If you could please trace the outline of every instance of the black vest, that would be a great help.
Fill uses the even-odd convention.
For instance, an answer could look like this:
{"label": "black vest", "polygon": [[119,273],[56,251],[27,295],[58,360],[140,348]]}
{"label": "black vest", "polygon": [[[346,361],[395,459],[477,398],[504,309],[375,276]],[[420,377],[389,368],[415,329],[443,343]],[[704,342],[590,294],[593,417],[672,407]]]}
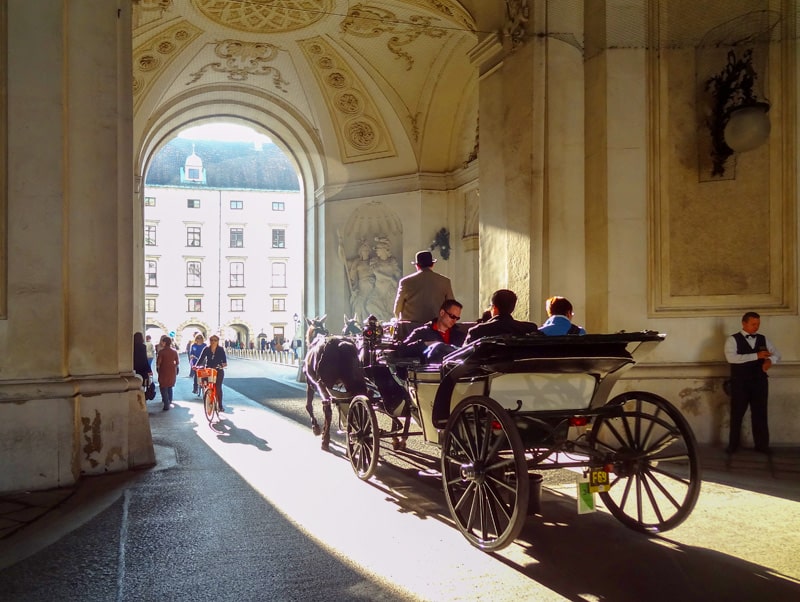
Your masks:
{"label": "black vest", "polygon": [[[762,370],[763,359],[757,359],[757,360],[739,364],[730,364],[732,378],[761,378],[766,377],[766,373]],[[760,334],[756,334],[756,343],[753,349],[747,339],[740,331],[733,335],[737,345],[737,354],[742,355],[746,355],[755,353],[759,351],[767,350],[766,343],[766,338]]]}

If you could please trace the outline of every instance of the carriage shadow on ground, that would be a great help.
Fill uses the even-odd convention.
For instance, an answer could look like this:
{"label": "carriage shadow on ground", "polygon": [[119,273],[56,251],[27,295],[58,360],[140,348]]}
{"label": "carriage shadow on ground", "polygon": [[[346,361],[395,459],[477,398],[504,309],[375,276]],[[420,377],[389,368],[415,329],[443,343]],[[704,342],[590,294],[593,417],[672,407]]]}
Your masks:
{"label": "carriage shadow on ground", "polygon": [[[670,539],[669,534],[649,536],[630,530],[605,512],[577,515],[575,497],[561,492],[564,488],[557,485],[550,488],[547,474],[542,498],[541,513],[529,518],[516,544],[491,556],[532,580],[571,600],[597,599],[602,600],[713,600],[800,599],[800,583],[765,566],[699,545],[691,545]],[[436,448],[422,443],[418,436],[408,441],[412,448],[402,452],[392,451],[389,439],[381,441],[381,462],[374,477],[365,483],[382,491],[387,501],[396,504],[399,512],[411,514],[420,519],[440,521],[456,529],[443,496]],[[303,394],[297,389],[268,379],[244,378],[225,381],[238,392],[306,426],[308,422]],[[347,462],[343,433],[336,431],[336,411],[332,431],[333,453]],[[747,532],[732,533],[730,537],[741,538],[743,546],[759,537],[759,525],[751,524]],[[714,521],[708,520],[697,521],[698,530],[714,531]],[[729,530],[723,514],[712,519],[720,522],[720,530]],[[315,411],[321,413],[320,401],[315,399]],[[693,542],[704,541],[701,534]],[[703,475],[710,476],[718,466]]]}

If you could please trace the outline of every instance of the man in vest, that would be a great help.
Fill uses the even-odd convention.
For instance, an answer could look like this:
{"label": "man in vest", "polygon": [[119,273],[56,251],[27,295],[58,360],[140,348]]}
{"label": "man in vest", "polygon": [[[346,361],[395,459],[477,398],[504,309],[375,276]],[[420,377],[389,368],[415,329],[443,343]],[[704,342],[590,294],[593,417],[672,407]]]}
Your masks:
{"label": "man in vest", "polygon": [[725,356],[731,368],[730,388],[731,406],[729,443],[726,452],[733,453],[739,450],[742,421],[749,405],[750,408],[755,451],[770,454],[767,406],[768,398],[768,379],[767,372],[771,366],[780,360],[780,354],[765,336],[757,333],[760,326],[760,315],[751,311],[744,314],[742,318],[742,330],[732,335],[726,339],[724,350]]}

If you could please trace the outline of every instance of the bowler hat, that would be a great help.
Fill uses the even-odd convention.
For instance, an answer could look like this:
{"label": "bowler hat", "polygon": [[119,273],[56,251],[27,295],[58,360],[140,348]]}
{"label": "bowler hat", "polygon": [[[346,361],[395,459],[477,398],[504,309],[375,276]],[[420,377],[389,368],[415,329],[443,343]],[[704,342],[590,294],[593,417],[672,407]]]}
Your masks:
{"label": "bowler hat", "polygon": [[413,263],[421,267],[429,267],[433,265],[437,260],[433,258],[431,251],[420,251],[416,253],[415,260]]}

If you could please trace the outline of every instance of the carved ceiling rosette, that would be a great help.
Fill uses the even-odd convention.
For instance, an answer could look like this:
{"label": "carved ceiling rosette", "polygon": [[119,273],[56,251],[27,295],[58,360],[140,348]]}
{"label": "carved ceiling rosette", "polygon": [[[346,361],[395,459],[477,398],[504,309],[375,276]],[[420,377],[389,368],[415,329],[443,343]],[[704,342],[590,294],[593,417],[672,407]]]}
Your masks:
{"label": "carved ceiling rosette", "polygon": [[324,38],[320,36],[298,42],[317,80],[332,120],[336,125],[337,137],[343,162],[348,162],[396,155],[395,151],[383,119],[360,80],[350,69],[349,65]]}
{"label": "carved ceiling rosette", "polygon": [[136,107],[146,95],[145,93],[180,53],[186,47],[202,33],[199,29],[187,21],[183,20],[146,41],[133,50],[133,84],[134,106]]}
{"label": "carved ceiling rosette", "polygon": [[294,31],[311,26],[332,12],[335,0],[271,0],[267,2],[255,2],[251,0],[191,0],[194,7],[203,15],[217,24],[250,33],[277,33]]}

